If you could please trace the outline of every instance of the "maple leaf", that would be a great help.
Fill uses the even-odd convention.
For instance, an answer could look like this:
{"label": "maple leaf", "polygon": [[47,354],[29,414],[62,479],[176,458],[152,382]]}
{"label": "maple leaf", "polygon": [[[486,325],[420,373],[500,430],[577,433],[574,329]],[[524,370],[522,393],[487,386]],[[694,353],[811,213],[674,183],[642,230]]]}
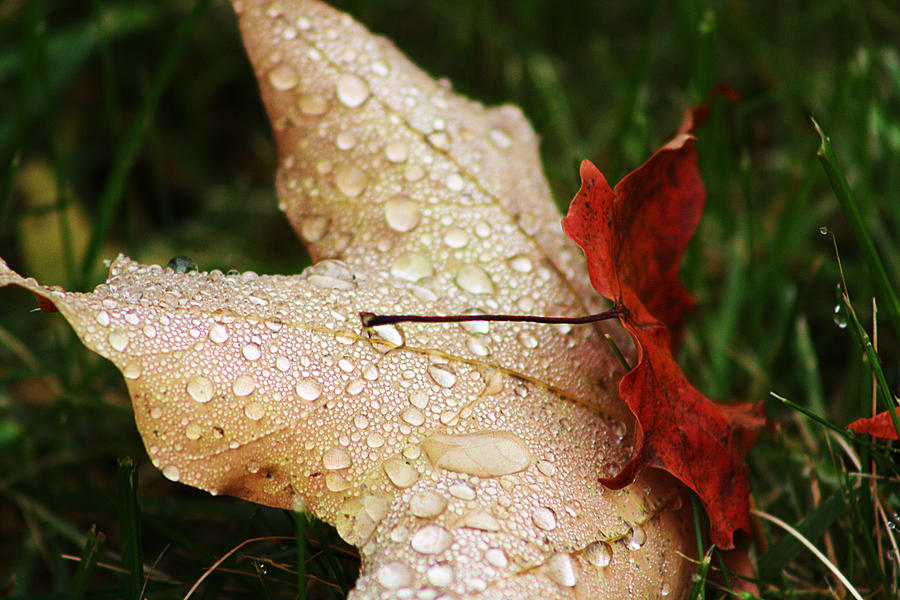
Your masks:
{"label": "maple leaf", "polygon": [[761,424],[758,405],[726,407],[713,403],[690,385],[672,356],[673,340],[678,340],[693,299],[678,281],[679,260],[699,221],[705,194],[697,167],[694,137],[682,132],[612,190],[600,171],[587,160],[580,165],[582,184],[563,221],[563,229],[584,251],[592,284],[600,294],[615,301],[623,312],[619,319],[634,338],[638,351],[638,362],[619,382],[620,395],[637,417],[634,451],[623,471],[603,482],[614,487],[626,485],[646,466],[664,469],[697,493],[710,519],[710,539],[721,548],[733,548],[735,530],[749,531],[749,480],[742,456],[752,443]]}
{"label": "maple leaf", "polygon": [[627,410],[613,385],[622,372],[602,341],[602,327],[469,323],[446,326],[423,324],[362,328],[359,311],[450,314],[514,307],[524,313],[577,315],[597,311],[581,255],[563,233],[538,161],[537,138],[518,109],[508,106],[490,109],[458,96],[413,66],[389,43],[325,4],[306,1],[276,5],[259,2],[234,3],[279,147],[280,165],[276,183],[280,204],[317,262],[299,275],[224,274],[220,271],[180,273],[120,257],[111,264],[108,280],[89,293],[73,293],[25,279],[0,262],[0,284],[27,288],[64,315],[86,346],[112,361],[123,373],[149,458],[172,481],[277,507],[303,509],[332,524],[344,539],[360,548],[362,567],[352,598],[436,597],[595,598],[681,596],[690,582],[691,537],[678,483],[661,471],[645,470],[630,485],[615,491],[600,483],[628,462]]}
{"label": "maple leaf", "polygon": [[846,427],[857,433],[866,433],[879,438],[891,440],[895,440],[899,439],[897,430],[893,422],[892,417],[889,411],[884,411],[872,417],[856,419]]}

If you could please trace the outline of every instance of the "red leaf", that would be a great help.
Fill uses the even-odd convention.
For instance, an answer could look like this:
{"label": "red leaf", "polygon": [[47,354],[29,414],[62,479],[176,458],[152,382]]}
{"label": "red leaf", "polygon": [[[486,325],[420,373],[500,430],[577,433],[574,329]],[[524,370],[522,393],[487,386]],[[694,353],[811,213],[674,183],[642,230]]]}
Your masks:
{"label": "red leaf", "polygon": [[624,310],[620,320],[633,337],[638,349],[638,364],[621,379],[618,392],[637,418],[633,456],[626,468],[605,483],[613,488],[628,485],[639,469],[647,466],[665,469],[697,493],[710,518],[710,539],[721,548],[733,548],[735,530],[749,531],[749,484],[742,454],[751,446],[762,423],[759,405],[721,406],[712,402],[690,385],[672,356],[673,339],[679,339],[693,299],[678,281],[678,262],[699,221],[705,194],[697,166],[694,138],[682,133],[611,189],[598,169],[587,160],[581,166],[582,185],[563,221],[563,230],[585,251],[591,283],[599,293],[615,301]]}
{"label": "red leaf", "polygon": [[884,411],[871,418],[860,418],[850,424],[846,427],[857,433],[868,433],[875,437],[890,440],[898,440],[898,433],[893,423],[892,417],[888,411]]}

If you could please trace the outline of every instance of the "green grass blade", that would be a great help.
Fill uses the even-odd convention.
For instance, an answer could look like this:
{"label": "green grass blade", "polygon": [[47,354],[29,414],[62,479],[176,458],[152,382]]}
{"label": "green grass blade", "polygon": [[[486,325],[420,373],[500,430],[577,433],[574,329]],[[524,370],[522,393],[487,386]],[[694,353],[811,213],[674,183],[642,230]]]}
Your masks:
{"label": "green grass blade", "polygon": [[153,79],[148,93],[145,98],[135,119],[124,135],[123,141],[116,154],[116,160],[104,187],[98,207],[94,230],[84,255],[80,271],[81,286],[88,281],[110,229],[123,195],[126,182],[163,93],[170,81],[187,42],[210,3],[210,0],[198,0],[191,11],[178,27],[173,35],[172,41]]}
{"label": "green grass blade", "polygon": [[809,324],[806,316],[802,315],[796,319],[794,330],[794,342],[796,355],[803,374],[802,380],[806,388],[808,403],[814,413],[825,414],[825,398],[818,365],[818,359],[814,345],[811,338]]}
{"label": "green grass blade", "polygon": [[817,153],[819,157],[842,211],[855,238],[861,249],[864,261],[886,310],[889,319],[896,334],[900,336],[900,303],[893,289],[880,257],[873,243],[845,177],[834,154],[830,139],[813,118],[812,122],[820,137],[821,143]]}
{"label": "green grass blade", "polygon": [[297,595],[298,600],[307,600],[307,585],[308,581],[307,570],[307,535],[309,519],[306,513],[302,512],[295,512],[295,528],[297,540]]}
{"label": "green grass blade", "polygon": [[756,515],[772,522],[784,529],[811,552],[830,570],[853,595],[856,600],[863,600],[862,596],[858,593],[856,589],[840,570],[836,567],[800,532],[783,521],[767,513],[753,509],[750,511]]}
{"label": "green grass blade", "polygon": [[[836,491],[823,502],[795,527],[806,539],[815,540],[828,528],[847,512],[847,505],[841,491]],[[803,544],[795,537],[784,533],[760,558],[758,562],[759,575],[762,580],[774,580],[786,565],[790,564],[794,559],[804,548]]]}
{"label": "green grass blade", "polygon": [[117,462],[117,503],[121,540],[121,556],[122,566],[126,572],[123,584],[123,597],[127,600],[140,600],[143,585],[143,565],[141,556],[142,546],[141,537],[140,514],[136,493],[137,487],[137,478],[134,462],[131,457],[121,457]]}
{"label": "green grass blade", "polygon": [[81,559],[75,573],[70,591],[70,596],[71,600],[79,600],[84,597],[87,591],[91,576],[99,558],[100,552],[105,542],[105,535],[101,532],[97,532],[94,525],[88,533]]}

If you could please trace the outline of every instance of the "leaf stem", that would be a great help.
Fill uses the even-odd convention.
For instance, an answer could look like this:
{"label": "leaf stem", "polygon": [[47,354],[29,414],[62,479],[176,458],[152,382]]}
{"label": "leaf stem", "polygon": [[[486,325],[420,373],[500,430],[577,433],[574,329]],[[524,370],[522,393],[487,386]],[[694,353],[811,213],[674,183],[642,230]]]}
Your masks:
{"label": "leaf stem", "polygon": [[437,316],[417,315],[380,315],[369,312],[359,312],[360,319],[364,327],[373,327],[406,322],[427,323],[452,323],[478,321],[525,322],[548,324],[587,324],[617,318],[624,313],[618,304],[609,310],[603,312],[581,317],[552,317],[525,315],[485,314]]}

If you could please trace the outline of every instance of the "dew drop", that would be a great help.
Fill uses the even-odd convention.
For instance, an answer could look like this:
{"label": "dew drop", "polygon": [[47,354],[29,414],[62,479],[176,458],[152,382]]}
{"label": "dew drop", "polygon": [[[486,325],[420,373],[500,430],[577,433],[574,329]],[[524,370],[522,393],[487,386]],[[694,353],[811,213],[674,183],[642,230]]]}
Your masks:
{"label": "dew drop", "polygon": [[373,73],[382,77],[386,76],[390,73],[390,69],[388,65],[384,62],[380,60],[375,60],[371,65],[371,69]]}
{"label": "dew drop", "polygon": [[508,558],[503,549],[496,547],[492,547],[485,551],[485,560],[494,567],[500,569],[505,569],[509,564]]}
{"label": "dew drop", "polygon": [[298,382],[295,387],[295,390],[298,396],[304,400],[309,401],[315,401],[321,396],[322,390],[322,386],[318,381],[311,379],[305,379]]}
{"label": "dew drop", "polygon": [[307,93],[301,95],[298,100],[298,107],[302,113],[314,116],[324,114],[328,108],[328,103],[325,97],[316,93]]}
{"label": "dew drop", "polygon": [[393,276],[407,281],[414,282],[425,277],[430,277],[435,273],[431,262],[428,258],[421,254],[413,252],[408,252],[398,256],[394,261],[391,267],[390,271]]}
{"label": "dew drop", "polygon": [[111,321],[109,313],[105,311],[101,311],[96,314],[95,319],[98,324],[105,327],[109,325]]}
{"label": "dew drop", "polygon": [[279,371],[286,372],[290,369],[291,365],[289,359],[284,356],[278,356],[275,364]]}
{"label": "dew drop", "polygon": [[590,544],[584,550],[584,556],[587,560],[590,563],[596,567],[604,567],[608,565],[612,559],[612,548],[605,542],[598,541]]}
{"label": "dew drop", "polygon": [[260,421],[265,415],[266,409],[260,402],[250,402],[244,406],[244,413],[247,418],[254,421]]}
{"label": "dew drop", "polygon": [[447,230],[444,237],[444,241],[450,248],[459,249],[465,247],[469,240],[469,234],[460,228],[452,227]]}
{"label": "dew drop", "polygon": [[208,336],[210,340],[216,343],[221,344],[225,342],[229,339],[229,334],[227,329],[223,325],[218,323],[214,323],[209,330]]}
{"label": "dew drop", "polygon": [[188,395],[197,402],[202,403],[209,402],[213,396],[214,388],[213,382],[201,375],[194,375],[188,380],[186,388]]}
{"label": "dew drop", "polygon": [[843,302],[834,306],[833,313],[833,322],[837,327],[842,329],[846,328],[848,324],[847,313],[846,309],[844,307]]}
{"label": "dew drop", "polygon": [[477,266],[469,264],[464,264],[458,269],[455,280],[456,284],[463,290],[473,294],[490,294],[494,292],[494,285],[489,275],[481,268]]}
{"label": "dew drop", "polygon": [[358,139],[354,133],[348,130],[349,131],[342,131],[336,136],[335,141],[337,147],[342,150],[349,150],[356,146]]}
{"label": "dew drop", "polygon": [[532,514],[532,519],[535,525],[539,528],[546,531],[551,531],[555,529],[557,524],[555,512],[551,508],[545,507],[537,507]]}
{"label": "dew drop", "polygon": [[344,448],[338,447],[332,447],[325,452],[323,456],[323,465],[325,469],[334,471],[349,468],[352,463],[351,455]]}
{"label": "dew drop", "polygon": [[419,180],[426,175],[424,168],[422,166],[415,164],[407,165],[404,169],[403,175],[406,180],[410,182],[414,182]]}
{"label": "dew drop", "polygon": [[521,255],[510,258],[509,263],[510,267],[514,270],[521,273],[528,273],[532,271],[533,266],[531,261],[528,257]]}
{"label": "dew drop", "polygon": [[257,344],[253,343],[248,343],[242,347],[242,354],[245,359],[252,361],[258,360],[261,356],[261,352],[260,348]]}
{"label": "dew drop", "polygon": [[414,406],[420,409],[424,409],[428,404],[429,399],[428,394],[421,390],[413,390],[409,395],[409,402]]}
{"label": "dew drop", "polygon": [[113,349],[117,351],[122,352],[128,347],[129,339],[126,333],[120,330],[113,330],[107,337],[108,342]]}
{"label": "dew drop", "polygon": [[488,356],[491,352],[491,348],[477,337],[473,335],[468,337],[466,341],[466,345],[470,352],[478,356]]}
{"label": "dew drop", "polygon": [[455,433],[435,432],[426,439],[422,441],[422,445],[432,464],[441,468],[480,477],[494,477],[518,472],[527,468],[533,459],[526,443],[517,435],[508,431],[483,430],[469,433]]}
{"label": "dew drop", "polygon": [[142,368],[140,363],[136,362],[128,362],[124,367],[122,371],[124,378],[134,380],[139,378],[142,372]]}
{"label": "dew drop", "polygon": [[388,144],[385,148],[385,156],[390,162],[397,163],[401,163],[406,161],[409,155],[409,146],[407,142],[403,140],[398,140]]}
{"label": "dew drop", "polygon": [[185,435],[188,439],[192,440],[196,440],[200,438],[202,434],[202,428],[198,424],[194,423],[189,423],[185,429]]}
{"label": "dew drop", "polygon": [[409,501],[409,510],[414,516],[422,518],[433,518],[438,516],[443,513],[447,506],[447,499],[442,495],[432,490],[426,490],[415,493]]}
{"label": "dew drop", "polygon": [[269,81],[274,88],[283,91],[289,90],[295,87],[299,82],[299,77],[296,71],[291,67],[287,65],[278,65],[269,72],[268,77]]}
{"label": "dew drop", "polygon": [[369,447],[374,449],[379,448],[383,446],[385,442],[385,438],[380,434],[376,432],[369,433],[366,438],[366,442]]}
{"label": "dew drop", "polygon": [[415,427],[421,426],[425,420],[425,416],[423,411],[415,407],[409,407],[403,411],[401,418],[407,423]]}
{"label": "dew drop", "polygon": [[426,572],[426,576],[430,584],[440,588],[445,588],[454,582],[454,570],[449,564],[438,564],[436,565],[432,565]]}
{"label": "dew drop", "polygon": [[476,492],[468,483],[462,482],[456,482],[448,487],[448,492],[453,496],[459,499],[468,501],[476,499]]}
{"label": "dew drop", "polygon": [[424,526],[414,533],[410,540],[411,547],[418,553],[431,555],[440,553],[449,548],[453,540],[452,534],[442,527],[434,524],[429,524]]}
{"label": "dew drop", "polygon": [[556,467],[554,463],[546,460],[539,460],[536,464],[539,471],[544,475],[548,477],[553,477],[556,473]]}
{"label": "dew drop", "polygon": [[445,181],[445,183],[450,190],[456,192],[461,191],[463,188],[465,183],[463,178],[457,173],[453,173],[448,175]]}
{"label": "dew drop", "polygon": [[446,388],[450,388],[455,385],[457,378],[456,374],[446,368],[434,365],[430,365],[426,370],[433,381],[442,387]]}
{"label": "dew drop", "polygon": [[632,550],[636,550],[642,547],[646,541],[646,534],[643,528],[639,525],[634,525],[630,530],[625,539],[627,547]]}
{"label": "dew drop", "polygon": [[355,379],[350,381],[345,388],[345,392],[349,395],[354,396],[359,394],[363,391],[365,386],[364,382],[360,379]]}
{"label": "dew drop", "polygon": [[350,290],[356,288],[355,276],[351,270],[341,261],[325,259],[304,270],[303,274],[313,286],[324,289]]}
{"label": "dew drop", "polygon": [[390,324],[385,325],[379,325],[371,328],[379,337],[395,346],[403,346],[405,342],[404,336],[397,326]]}
{"label": "dew drop", "polygon": [[144,326],[143,333],[148,339],[152,339],[156,337],[157,333],[156,328],[150,324]]}
{"label": "dew drop", "polygon": [[505,149],[510,147],[512,142],[508,135],[503,131],[499,129],[493,129],[489,132],[489,136],[493,144],[501,149]]}
{"label": "dew drop", "polygon": [[379,567],[376,572],[375,577],[380,585],[389,590],[394,590],[409,586],[412,582],[413,578],[413,574],[410,568],[405,564],[401,562],[389,562]]}
{"label": "dew drop", "polygon": [[252,376],[246,374],[242,374],[234,379],[232,386],[233,393],[237,396],[242,397],[250,395],[254,390],[256,386],[256,382]]}
{"label": "dew drop", "polygon": [[559,585],[565,587],[574,587],[577,582],[577,577],[575,568],[575,564],[570,555],[566,553],[556,553],[550,557],[544,565],[544,571],[549,578]]}
{"label": "dew drop", "polygon": [[162,469],[163,475],[168,479],[174,482],[179,481],[180,477],[180,470],[177,466],[173,465],[168,465]]}
{"label": "dew drop", "polygon": [[671,593],[671,587],[669,583],[667,582],[663,582],[662,587],[661,585],[660,592],[661,596],[666,597]]}
{"label": "dew drop", "polygon": [[300,232],[302,237],[308,242],[319,242],[327,233],[330,226],[330,221],[328,217],[317,215],[312,215],[303,219],[300,224]]}
{"label": "dew drop", "polygon": [[366,81],[354,74],[346,73],[340,77],[337,83],[337,96],[341,103],[348,107],[356,107],[362,104],[370,96],[370,90]]}
{"label": "dew drop", "polygon": [[333,492],[340,492],[345,490],[350,487],[350,482],[338,472],[328,472],[325,477],[326,487]]}
{"label": "dew drop", "polygon": [[386,202],[384,208],[385,219],[389,227],[397,231],[406,232],[415,228],[421,220],[421,212],[418,204],[402,196],[395,196]]}
{"label": "dew drop", "polygon": [[335,176],[335,183],[339,190],[345,195],[349,197],[355,197],[360,195],[365,189],[368,184],[368,178],[364,171],[358,167],[353,165],[341,165],[336,169]]}
{"label": "dew drop", "polygon": [[387,461],[383,464],[383,468],[387,476],[393,485],[401,489],[407,488],[413,485],[419,478],[419,474],[417,470],[400,457],[396,457]]}
{"label": "dew drop", "polygon": [[526,331],[520,331],[517,335],[517,340],[524,348],[528,349],[532,349],[538,347],[538,341],[536,337],[530,332]]}

